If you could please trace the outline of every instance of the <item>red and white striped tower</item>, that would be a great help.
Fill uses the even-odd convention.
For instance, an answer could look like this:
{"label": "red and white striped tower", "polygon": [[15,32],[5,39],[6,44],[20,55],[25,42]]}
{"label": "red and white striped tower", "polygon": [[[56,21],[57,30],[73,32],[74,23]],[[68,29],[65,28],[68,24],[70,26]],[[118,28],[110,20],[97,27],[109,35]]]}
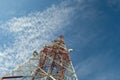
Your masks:
{"label": "red and white striped tower", "polygon": [[71,61],[69,55],[70,52],[66,49],[66,47],[63,36],[61,34],[58,39],[54,40],[51,44],[47,45],[46,44],[40,52],[34,51],[33,56],[22,64],[7,74],[5,75],[7,76],[2,77],[1,80],[7,79],[14,80],[78,80],[78,78],[77,77]]}

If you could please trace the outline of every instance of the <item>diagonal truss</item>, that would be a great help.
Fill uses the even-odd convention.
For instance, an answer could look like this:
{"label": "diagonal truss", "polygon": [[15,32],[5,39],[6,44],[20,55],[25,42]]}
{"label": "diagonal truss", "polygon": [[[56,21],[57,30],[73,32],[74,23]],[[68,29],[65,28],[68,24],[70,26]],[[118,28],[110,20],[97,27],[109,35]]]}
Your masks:
{"label": "diagonal truss", "polygon": [[8,79],[9,80],[78,80],[74,68],[70,59],[69,54],[70,53],[66,48],[64,41],[63,36],[60,36],[59,38],[53,41],[50,45],[46,45],[40,52],[35,51],[33,52],[33,56],[17,67],[13,70],[8,73],[3,77],[0,80]]}

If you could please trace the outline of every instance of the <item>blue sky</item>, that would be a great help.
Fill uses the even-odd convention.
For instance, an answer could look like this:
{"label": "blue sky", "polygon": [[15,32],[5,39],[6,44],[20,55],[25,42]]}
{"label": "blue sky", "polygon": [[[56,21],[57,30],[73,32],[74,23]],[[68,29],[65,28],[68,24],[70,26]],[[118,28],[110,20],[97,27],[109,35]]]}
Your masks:
{"label": "blue sky", "polygon": [[118,0],[83,0],[68,0],[64,1],[58,0],[50,0],[52,1],[44,0],[34,0],[36,1],[28,0],[22,0],[18,1],[14,0],[9,1],[5,0],[1,0],[0,3],[0,45],[0,71],[3,71],[3,75],[4,74],[10,70],[11,70],[17,65],[31,56],[34,49],[40,49],[43,45],[48,43],[55,38],[57,38],[62,33],[65,37],[65,41],[68,48],[73,48],[74,51],[70,54],[71,58],[72,61],[79,79],[80,80],[120,80],[120,68],[119,70],[120,64],[120,39],[120,35],[119,37],[120,31],[120,1]]}
{"label": "blue sky", "polygon": [[4,21],[8,19],[11,19],[13,17],[18,17],[26,15],[29,13],[33,12],[42,11],[45,9],[46,9],[52,5],[52,4],[56,4],[60,2],[60,0],[55,0],[57,1],[51,0],[52,1],[46,0],[47,1],[43,0],[34,0],[36,1],[30,0],[23,0],[19,1],[15,0],[7,1],[9,0],[1,0],[0,3],[0,20],[3,21],[4,19]]}

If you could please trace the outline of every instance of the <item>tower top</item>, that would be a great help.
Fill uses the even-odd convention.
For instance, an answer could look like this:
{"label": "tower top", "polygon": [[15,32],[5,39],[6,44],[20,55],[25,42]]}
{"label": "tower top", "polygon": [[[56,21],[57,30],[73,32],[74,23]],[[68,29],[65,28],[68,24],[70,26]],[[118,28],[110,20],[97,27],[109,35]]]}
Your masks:
{"label": "tower top", "polygon": [[63,39],[65,37],[62,35],[60,35],[59,38]]}

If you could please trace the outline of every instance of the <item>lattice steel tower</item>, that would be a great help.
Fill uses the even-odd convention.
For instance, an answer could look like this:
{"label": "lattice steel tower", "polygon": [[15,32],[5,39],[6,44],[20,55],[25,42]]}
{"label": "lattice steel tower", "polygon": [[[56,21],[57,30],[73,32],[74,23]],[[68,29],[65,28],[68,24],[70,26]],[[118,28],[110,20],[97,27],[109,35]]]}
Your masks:
{"label": "lattice steel tower", "polygon": [[33,56],[25,62],[13,70],[11,71],[3,77],[0,80],[8,79],[9,80],[78,80],[78,78],[77,77],[71,61],[70,60],[69,54],[71,50],[72,49],[67,50],[65,45],[63,36],[60,36],[59,38],[53,41],[52,42],[51,44],[47,45],[46,44],[40,52],[35,51],[33,52]]}

